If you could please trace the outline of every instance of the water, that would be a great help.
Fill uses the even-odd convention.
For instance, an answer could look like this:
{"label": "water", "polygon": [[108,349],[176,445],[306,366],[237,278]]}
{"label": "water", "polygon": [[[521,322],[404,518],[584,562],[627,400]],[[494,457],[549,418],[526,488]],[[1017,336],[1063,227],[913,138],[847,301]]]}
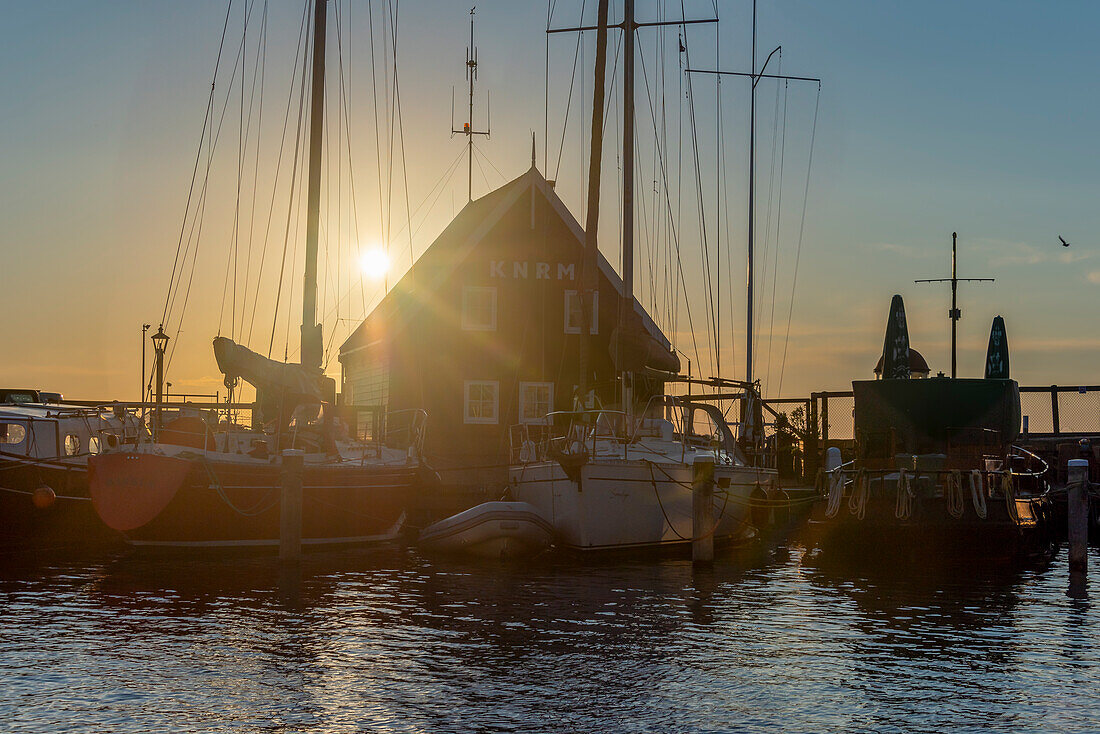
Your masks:
{"label": "water", "polygon": [[388,548],[309,556],[299,569],[287,571],[271,558],[151,558],[124,554],[78,560],[5,560],[0,575],[0,731],[177,732],[203,731],[432,732],[519,731],[561,732],[892,731],[1079,731],[1100,729],[1100,612],[1091,602],[1067,600],[1065,556],[1025,569],[989,571],[967,567],[933,574],[836,566],[792,543],[750,559],[721,555],[711,571],[693,571],[690,561],[529,562],[516,565],[444,563],[421,558],[412,550]]}

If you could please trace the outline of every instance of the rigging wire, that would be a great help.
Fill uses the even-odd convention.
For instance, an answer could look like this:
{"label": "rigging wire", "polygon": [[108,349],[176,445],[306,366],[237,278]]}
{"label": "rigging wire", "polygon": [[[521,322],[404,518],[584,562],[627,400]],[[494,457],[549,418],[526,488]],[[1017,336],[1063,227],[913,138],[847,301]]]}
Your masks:
{"label": "rigging wire", "polygon": [[224,23],[206,110],[203,120],[203,125],[197,150],[182,223],[169,284],[165,305],[162,313],[161,324],[167,322],[170,304],[172,300],[174,285],[176,281],[177,266],[182,267],[180,263],[180,256],[186,231],[189,211],[202,155],[203,145],[212,116],[215,94],[215,88],[229,20],[234,0],[229,1],[226,16]]}
{"label": "rigging wire", "polygon": [[785,141],[787,125],[787,109],[789,81],[784,81],[784,90],[782,132],[777,203],[776,232],[773,256],[771,302],[769,306],[769,319],[768,342],[766,374],[770,384],[770,379],[774,326],[774,317],[779,259],[779,252],[781,245],[780,231],[782,218],[783,184],[785,165],[785,154],[786,148]]}
{"label": "rigging wire", "polygon": [[[199,246],[201,242],[201,231],[204,217],[210,173],[213,161],[213,153],[217,146],[225,118],[237,71],[241,64],[245,39],[243,37],[238,48],[233,69],[217,126],[212,137],[208,136],[207,161],[203,184],[197,205],[198,211],[192,222],[192,230],[195,234],[194,239],[194,250],[190,246],[192,241],[190,237],[183,253],[183,261],[186,262],[188,253],[191,253],[191,266],[188,278],[188,283],[182,303],[180,315],[176,327],[176,334],[182,333],[182,326],[189,300],[189,296],[197,261]],[[171,316],[178,290],[179,281],[170,297],[165,324]],[[173,343],[166,362],[165,371],[170,366],[180,342],[178,338]],[[242,77],[245,72],[242,68]],[[180,273],[182,279],[182,267]]]}
{"label": "rigging wire", "polygon": [[[306,38],[306,52],[302,56],[301,79],[296,133],[289,193],[290,197],[284,234],[284,240],[279,275],[277,281],[276,299],[272,313],[272,328],[266,356],[271,357],[276,331],[289,247],[291,222],[295,209],[294,202],[296,193],[300,187],[297,174],[301,154],[302,126],[304,115],[305,101],[312,86],[308,68],[313,46],[310,33]],[[307,34],[313,23],[307,15]],[[295,243],[295,254],[298,249]]]}
{"label": "rigging wire", "polygon": [[[709,332],[708,339],[708,345],[712,336],[716,336],[713,309],[714,300],[713,291],[713,281],[710,271],[710,263],[705,211],[703,195],[697,127],[694,106],[693,84],[689,76],[687,82],[687,90],[692,148],[694,157],[696,182],[700,223],[701,255],[704,285],[706,292],[705,306]],[[688,49],[688,35],[685,28],[685,54],[687,65],[690,69],[690,53]],[[711,354],[712,365],[716,368],[715,358],[716,354]]]}
{"label": "rigging wire", "polygon": [[[289,124],[290,114],[293,105],[295,81],[292,75],[280,138],[280,144],[273,177],[272,193],[265,225],[263,246],[260,251],[260,261],[257,271],[255,291],[247,336],[244,341],[251,343],[269,240],[275,207],[279,181],[286,144],[286,135]],[[291,70],[297,69],[299,61],[303,53],[309,49],[306,34],[308,29],[309,1],[303,3],[303,10],[295,58]],[[298,125],[296,133],[295,163],[297,159],[297,142],[301,129],[301,103],[300,101]],[[290,183],[290,191],[293,192],[296,172],[296,167]],[[293,196],[291,192],[291,206],[293,201]],[[246,296],[248,286],[246,281]]]}
{"label": "rigging wire", "polygon": [[802,209],[792,284],[783,354],[780,371],[778,395],[782,395],[782,386],[789,340],[790,327],[797,282],[798,270],[802,248],[808,197],[808,192],[813,156],[821,92],[821,85],[819,81],[812,126]]}
{"label": "rigging wire", "polygon": [[[677,282],[683,286],[685,294],[687,289],[682,260],[680,256],[680,242],[679,233],[672,214],[672,203],[669,193],[668,176],[664,153],[659,151],[658,156],[661,162],[661,178],[665,192],[665,203],[669,219],[669,230],[676,254],[675,259],[679,276]],[[642,55],[640,65],[650,111],[650,118],[654,125],[655,137],[655,145],[659,146],[656,133],[656,115],[645,62]],[[701,364],[696,333],[694,328],[690,300],[685,300],[685,306],[696,362]],[[675,333],[675,324],[672,332]],[[678,314],[678,303],[676,310]]]}
{"label": "rigging wire", "polygon": [[[559,176],[567,129],[568,129],[569,113],[574,85],[577,75],[577,68],[582,44],[583,32],[578,32],[575,47],[575,51],[568,93],[565,106],[566,114],[563,123],[562,133],[555,171],[554,179],[557,180]],[[583,18],[586,0],[582,0],[580,12],[580,21],[583,22]]]}
{"label": "rigging wire", "polygon": [[[409,195],[406,154],[403,129],[403,119],[401,110],[400,91],[398,75],[397,54],[399,0],[394,5],[393,20],[393,50],[394,72],[394,99],[401,152],[401,157],[405,204],[407,217],[407,225],[411,235],[411,213]],[[412,259],[413,246],[410,238],[409,250]],[[392,244],[387,241],[387,248]],[[410,258],[410,268],[413,262]]]}

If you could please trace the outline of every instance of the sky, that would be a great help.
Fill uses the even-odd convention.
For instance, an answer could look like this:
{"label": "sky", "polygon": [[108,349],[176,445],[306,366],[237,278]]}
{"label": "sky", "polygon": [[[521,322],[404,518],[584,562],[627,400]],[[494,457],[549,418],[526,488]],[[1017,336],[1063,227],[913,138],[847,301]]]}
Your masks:
{"label": "sky", "polygon": [[[906,298],[911,339],[935,371],[950,369],[949,288],[912,281],[949,275],[951,232],[959,233],[959,276],[996,278],[996,282],[960,285],[959,375],[980,375],[992,316],[1006,317],[1014,375],[1023,385],[1096,384],[1100,341],[1095,315],[1100,298],[1099,103],[1094,72],[1100,59],[1093,37],[1100,9],[1090,3],[781,1],[758,4],[757,63],[781,43],[772,71],[822,78],[822,84],[761,81],[757,89],[757,375],[769,397],[848,388],[851,380],[868,378],[879,353],[891,294]],[[224,393],[209,342],[219,332],[278,358],[296,358],[302,228],[300,197],[289,201],[297,96],[291,92],[303,5],[296,1],[95,2],[54,0],[5,7],[6,42],[0,48],[0,222],[6,319],[0,322],[0,384],[55,390],[80,399],[137,399],[141,385],[142,325],[166,322],[174,349],[168,377],[174,393]],[[467,200],[462,136],[451,136],[453,93],[460,127],[470,15],[467,3],[406,1],[395,5],[400,117],[392,93],[393,3],[338,2],[340,44],[330,12],[330,54],[322,226],[321,309],[330,375],[338,375],[338,345]],[[676,29],[638,31],[637,294],[699,373],[743,377],[749,82],[683,75]],[[478,87],[475,127],[482,126],[488,91],[492,136],[476,140],[475,198],[526,171],[535,134],[538,165],[580,222],[584,221],[594,33],[546,36],[548,4],[483,1],[477,4]],[[750,1],[717,2],[718,26],[689,26],[685,40],[692,67],[746,71],[751,65]],[[609,96],[599,244],[612,263],[619,261],[621,79]],[[552,0],[552,26],[594,23],[595,1]],[[376,247],[388,251],[392,270],[378,280],[364,274],[357,261]],[[638,1],[639,20],[680,18],[680,4]],[[170,308],[166,307],[179,242],[187,243],[183,282]],[[687,18],[710,17],[716,6],[707,1],[684,3]],[[667,252],[678,241],[683,279],[669,278]],[[230,71],[243,39],[244,86]],[[203,121],[217,122],[226,109],[214,151]],[[277,277],[286,242],[286,276]],[[206,115],[214,78],[214,113]]]}

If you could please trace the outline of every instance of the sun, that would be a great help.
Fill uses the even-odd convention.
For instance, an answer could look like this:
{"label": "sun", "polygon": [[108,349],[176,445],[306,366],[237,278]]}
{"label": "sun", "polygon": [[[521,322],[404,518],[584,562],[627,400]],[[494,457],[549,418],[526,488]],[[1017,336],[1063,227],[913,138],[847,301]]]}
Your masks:
{"label": "sun", "polygon": [[359,262],[361,272],[368,278],[376,280],[384,277],[389,270],[390,262],[388,255],[380,248],[376,247],[366,251],[361,254]]}

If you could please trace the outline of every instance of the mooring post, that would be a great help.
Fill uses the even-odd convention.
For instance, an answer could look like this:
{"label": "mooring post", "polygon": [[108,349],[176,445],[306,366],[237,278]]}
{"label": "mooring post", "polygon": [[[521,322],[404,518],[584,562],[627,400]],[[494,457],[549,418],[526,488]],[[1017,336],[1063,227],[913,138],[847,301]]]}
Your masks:
{"label": "mooring post", "polygon": [[709,454],[701,454],[694,457],[693,466],[692,497],[693,501],[692,558],[695,563],[708,563],[714,560],[714,520],[713,516],[714,466],[714,456]]}
{"label": "mooring post", "polygon": [[302,527],[302,480],[304,451],[295,449],[287,449],[282,452],[282,486],[280,510],[280,532],[279,559],[285,561],[296,561],[300,559],[301,553]]}
{"label": "mooring post", "polygon": [[1069,597],[1079,597],[1084,595],[1087,570],[1087,549],[1089,506],[1088,491],[1088,461],[1084,459],[1071,459],[1068,463],[1068,531],[1070,584]]}

